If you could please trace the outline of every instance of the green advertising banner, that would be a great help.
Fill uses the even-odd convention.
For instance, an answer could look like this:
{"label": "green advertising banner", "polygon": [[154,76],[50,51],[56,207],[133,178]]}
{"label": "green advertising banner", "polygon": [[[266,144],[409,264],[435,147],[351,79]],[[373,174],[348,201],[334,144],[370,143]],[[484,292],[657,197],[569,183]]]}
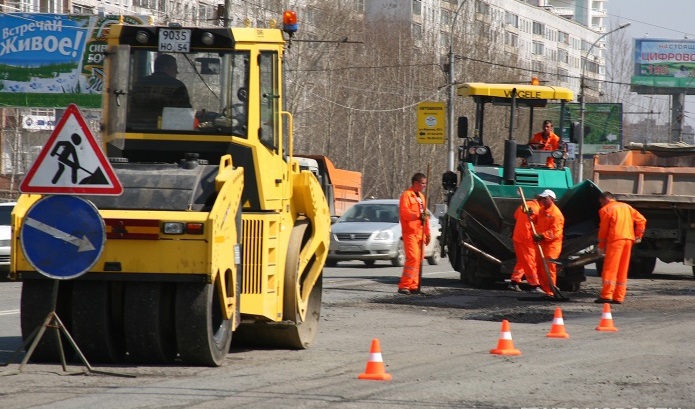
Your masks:
{"label": "green advertising banner", "polygon": [[631,84],[635,86],[644,86],[662,88],[695,88],[695,41],[686,39],[680,40],[656,39],[648,38],[644,39],[635,39],[634,58],[634,74],[631,79]]}
{"label": "green advertising banner", "polygon": [[[590,155],[601,153],[613,152],[622,149],[622,127],[623,109],[621,103],[586,103],[584,123],[585,132],[583,144],[583,155]],[[552,120],[556,128],[555,132],[566,141],[570,141],[570,131],[572,124],[581,122],[581,103],[569,103],[565,105],[563,129],[561,135],[558,128],[560,123],[560,104],[549,103],[547,107],[547,117]]]}
{"label": "green advertising banner", "polygon": [[111,25],[117,23],[122,19],[126,24],[147,24],[148,18],[144,16],[107,16],[28,13],[2,13],[0,19],[0,107],[64,108],[73,102],[83,108],[101,108],[101,94],[104,88],[103,67],[103,59],[106,46],[105,40]]}

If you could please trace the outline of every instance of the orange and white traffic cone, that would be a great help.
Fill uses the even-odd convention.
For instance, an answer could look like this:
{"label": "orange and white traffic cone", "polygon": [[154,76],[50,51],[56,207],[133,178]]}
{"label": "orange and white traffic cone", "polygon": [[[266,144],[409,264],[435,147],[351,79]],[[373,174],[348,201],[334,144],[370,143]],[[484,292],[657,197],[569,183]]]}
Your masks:
{"label": "orange and white traffic cone", "polygon": [[603,311],[601,319],[599,324],[596,328],[597,331],[615,332],[619,330],[614,326],[613,322],[612,317],[610,306],[608,303],[604,303]]}
{"label": "orange and white traffic cone", "polygon": [[375,338],[372,340],[369,359],[366,366],[365,372],[358,376],[359,379],[370,380],[391,380],[392,376],[384,371],[385,369],[381,353],[379,340]]}
{"label": "orange and white traffic cone", "polygon": [[498,342],[497,348],[490,350],[490,354],[505,355],[521,355],[521,351],[514,348],[510,329],[510,325],[508,320],[503,320],[502,323],[501,333]]}
{"label": "orange and white traffic cone", "polygon": [[550,331],[546,335],[546,337],[555,338],[569,338],[569,334],[565,330],[564,322],[562,314],[561,308],[557,307],[555,311],[554,317]]}

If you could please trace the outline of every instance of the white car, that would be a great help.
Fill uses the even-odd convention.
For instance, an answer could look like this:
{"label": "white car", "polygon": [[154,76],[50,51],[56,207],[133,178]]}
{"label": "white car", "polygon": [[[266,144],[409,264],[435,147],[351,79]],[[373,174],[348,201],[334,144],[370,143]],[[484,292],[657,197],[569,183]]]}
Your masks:
{"label": "white car", "polygon": [[[361,260],[368,266],[374,265],[377,260],[388,260],[395,266],[402,266],[405,261],[405,254],[402,239],[401,226],[399,220],[399,199],[381,199],[379,200],[367,200],[357,203],[351,207],[331,226],[330,245],[326,264],[330,267],[334,266],[340,261]],[[441,248],[439,240],[441,233],[439,221],[430,213],[430,223],[431,239],[425,250],[425,258],[431,266],[439,263],[441,256]]]}
{"label": "white car", "polygon": [[0,203],[0,271],[5,272],[9,271],[10,259],[11,228],[11,214],[16,202],[7,202],[5,203]]}

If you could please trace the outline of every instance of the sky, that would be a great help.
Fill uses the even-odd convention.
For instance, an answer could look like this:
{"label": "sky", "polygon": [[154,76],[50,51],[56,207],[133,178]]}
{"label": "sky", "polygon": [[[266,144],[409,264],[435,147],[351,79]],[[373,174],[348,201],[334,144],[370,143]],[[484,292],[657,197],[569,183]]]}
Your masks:
{"label": "sky", "polygon": [[[695,0],[661,0],[657,1],[629,0],[606,0],[605,7],[608,12],[608,26],[612,28],[630,22],[630,26],[625,28],[628,39],[651,37],[649,38],[681,39],[686,38],[695,40],[695,26],[693,19],[695,12]],[[685,104],[685,125],[695,126],[695,96],[687,96]],[[661,96],[656,98],[668,101],[668,97]]]}

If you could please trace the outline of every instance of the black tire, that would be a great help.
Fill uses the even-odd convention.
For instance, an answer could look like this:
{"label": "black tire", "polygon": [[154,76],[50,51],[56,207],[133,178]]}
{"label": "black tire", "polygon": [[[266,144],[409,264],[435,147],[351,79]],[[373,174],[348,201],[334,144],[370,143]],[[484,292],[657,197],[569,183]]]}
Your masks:
{"label": "black tire", "polygon": [[[124,361],[125,355],[125,341],[123,337],[122,298],[122,290],[112,295],[111,286],[107,281],[75,281],[73,285],[73,297],[72,310],[73,324],[71,333],[76,343],[89,362],[98,363],[120,363]],[[113,283],[114,288],[123,288],[117,283]]]}
{"label": "black tire", "polygon": [[232,320],[223,316],[217,292],[214,284],[198,283],[178,283],[176,291],[175,314],[175,323],[176,341],[180,359],[183,363],[192,365],[219,366],[223,363],[229,350],[232,339]]}
{"label": "black tire", "polygon": [[[21,313],[20,322],[23,342],[34,341],[49,314],[52,310],[51,302],[54,285],[59,285],[56,313],[68,332],[70,332],[71,320],[70,309],[71,299],[71,282],[63,282],[45,279],[23,280],[20,305]],[[57,333],[54,328],[47,328],[31,355],[31,362],[60,362],[59,347]],[[73,352],[67,339],[61,335],[61,341],[66,358],[71,356]],[[27,353],[32,343],[29,342],[26,347]],[[68,350],[64,349],[67,344]]]}
{"label": "black tire", "polygon": [[129,361],[134,363],[165,364],[173,362],[176,354],[173,313],[173,295],[174,284],[155,282],[128,282],[124,290],[124,329],[126,346]]}
{"label": "black tire", "polygon": [[374,266],[376,261],[374,260],[365,260],[363,261],[366,266],[370,267]]}
{"label": "black tire", "polygon": [[438,265],[441,259],[441,246],[438,240],[434,238],[435,242],[434,245],[433,254],[429,257],[427,259],[428,264],[431,265]]}
{"label": "black tire", "polygon": [[406,260],[404,245],[402,239],[398,244],[397,249],[397,253],[395,257],[391,260],[392,265],[396,267],[402,267],[405,263],[405,258]]}
{"label": "black tire", "polygon": [[306,240],[304,236],[309,225],[307,221],[298,221],[292,232],[286,260],[283,305],[283,323],[273,323],[269,324],[261,322],[250,324],[241,324],[235,333],[233,341],[235,345],[266,346],[274,348],[303,349],[308,347],[313,341],[317,332],[320,314],[322,295],[322,273],[318,278],[307,300],[306,320],[302,320],[298,308],[297,289],[299,285],[299,255],[302,247]]}

